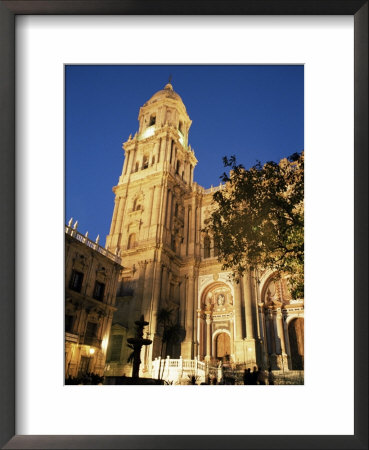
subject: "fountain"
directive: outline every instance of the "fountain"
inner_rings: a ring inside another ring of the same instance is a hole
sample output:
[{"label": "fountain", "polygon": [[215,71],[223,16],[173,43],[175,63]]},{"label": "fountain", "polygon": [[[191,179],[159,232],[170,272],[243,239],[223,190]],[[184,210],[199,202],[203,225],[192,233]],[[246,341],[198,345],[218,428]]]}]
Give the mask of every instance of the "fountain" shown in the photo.
[{"label": "fountain", "polygon": [[138,321],[135,321],[136,327],[136,337],[127,339],[127,342],[132,345],[133,349],[133,363],[132,378],[139,378],[139,369],[141,362],[140,355],[142,346],[151,344],[153,340],[143,338],[143,328],[149,324],[149,322],[145,321],[143,314]]}]

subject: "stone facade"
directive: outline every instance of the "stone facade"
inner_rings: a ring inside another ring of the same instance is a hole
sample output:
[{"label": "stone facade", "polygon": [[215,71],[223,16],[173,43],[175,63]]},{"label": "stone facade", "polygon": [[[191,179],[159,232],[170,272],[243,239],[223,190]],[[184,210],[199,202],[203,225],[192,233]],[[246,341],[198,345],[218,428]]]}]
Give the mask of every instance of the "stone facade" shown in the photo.
[{"label": "stone facade", "polygon": [[102,376],[105,369],[106,352],[111,328],[113,313],[117,310],[114,306],[115,302],[118,279],[121,270],[120,259],[117,255],[112,254],[95,242],[91,241],[87,235],[80,234],[77,230],[77,222],[73,228],[71,221],[65,230],[65,377],[78,377],[90,372]]},{"label": "stone facade", "polygon": [[114,316],[112,336],[116,335],[108,350],[107,375],[130,375],[130,366],[126,364],[129,352],[125,339],[134,335],[134,322],[142,313],[149,324],[146,335],[154,342],[143,350],[141,376],[152,376],[152,361],[161,355],[162,331],[157,322],[157,311],[164,307],[173,311],[184,332],[180,343],[167,346],[165,356],[176,359],[203,361],[216,366],[219,360],[244,367],[262,366],[289,370],[303,363],[303,314],[303,301],[291,299],[286,288],[286,281],[275,281],[275,275],[268,271],[258,274],[249,271],[238,285],[232,281],[229,273],[222,271],[212,239],[202,231],[211,212],[213,192],[223,186],[205,189],[192,180],[197,162],[194,151],[187,143],[191,122],[180,96],[175,93],[171,84],[167,84],[139,109],[139,131],[123,144],[125,155],[122,173],[114,189],[115,205],[110,230],[105,247],[112,253],[120,252],[126,269],[122,273],[117,295],[117,311]]}]

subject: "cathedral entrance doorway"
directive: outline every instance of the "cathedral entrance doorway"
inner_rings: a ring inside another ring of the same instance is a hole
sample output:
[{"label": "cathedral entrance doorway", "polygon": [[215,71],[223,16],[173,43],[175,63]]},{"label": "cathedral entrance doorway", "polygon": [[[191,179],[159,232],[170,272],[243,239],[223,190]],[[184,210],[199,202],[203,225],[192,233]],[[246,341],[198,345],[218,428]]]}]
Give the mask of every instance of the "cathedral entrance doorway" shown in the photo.
[{"label": "cathedral entrance doorway", "polygon": [[288,328],[288,332],[290,344],[292,370],[304,370],[304,318],[296,318],[291,321]]},{"label": "cathedral entrance doorway", "polygon": [[230,337],[227,333],[223,332],[218,334],[216,338],[216,358],[220,360],[228,360],[231,353],[231,344]]},{"label": "cathedral entrance doorway", "polygon": [[201,294],[201,309],[198,316],[199,342],[200,343],[199,352],[199,358],[215,362],[221,360],[225,362],[234,357],[234,351],[233,347],[234,323],[233,319],[234,315],[234,306],[232,290],[230,286],[226,283],[221,281],[215,281],[208,285]]}]

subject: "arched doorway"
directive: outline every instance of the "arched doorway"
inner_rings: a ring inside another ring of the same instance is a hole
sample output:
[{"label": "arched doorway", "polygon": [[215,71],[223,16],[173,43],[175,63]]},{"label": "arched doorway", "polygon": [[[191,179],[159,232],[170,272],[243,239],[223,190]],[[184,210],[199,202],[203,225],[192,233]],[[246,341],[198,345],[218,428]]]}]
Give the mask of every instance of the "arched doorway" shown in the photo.
[{"label": "arched doorway", "polygon": [[288,332],[290,345],[292,370],[304,370],[304,318],[296,318],[291,321],[288,328]]},{"label": "arched doorway", "polygon": [[231,346],[230,337],[227,333],[223,332],[219,333],[216,337],[216,358],[221,360],[225,359],[229,359],[229,357],[231,353]]}]

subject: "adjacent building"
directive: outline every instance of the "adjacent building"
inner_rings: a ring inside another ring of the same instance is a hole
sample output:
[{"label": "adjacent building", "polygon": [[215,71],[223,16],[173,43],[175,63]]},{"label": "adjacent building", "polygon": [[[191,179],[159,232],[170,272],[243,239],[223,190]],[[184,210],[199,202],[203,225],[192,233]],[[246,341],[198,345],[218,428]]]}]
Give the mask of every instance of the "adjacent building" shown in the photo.
[{"label": "adjacent building", "polygon": [[87,373],[92,373],[102,376],[105,368],[106,353],[113,316],[118,279],[121,270],[120,257],[99,245],[98,239],[94,242],[88,238],[88,232],[85,236],[77,231],[77,221],[72,227],[72,219],[65,228],[65,374],[66,378],[83,376]]}]

